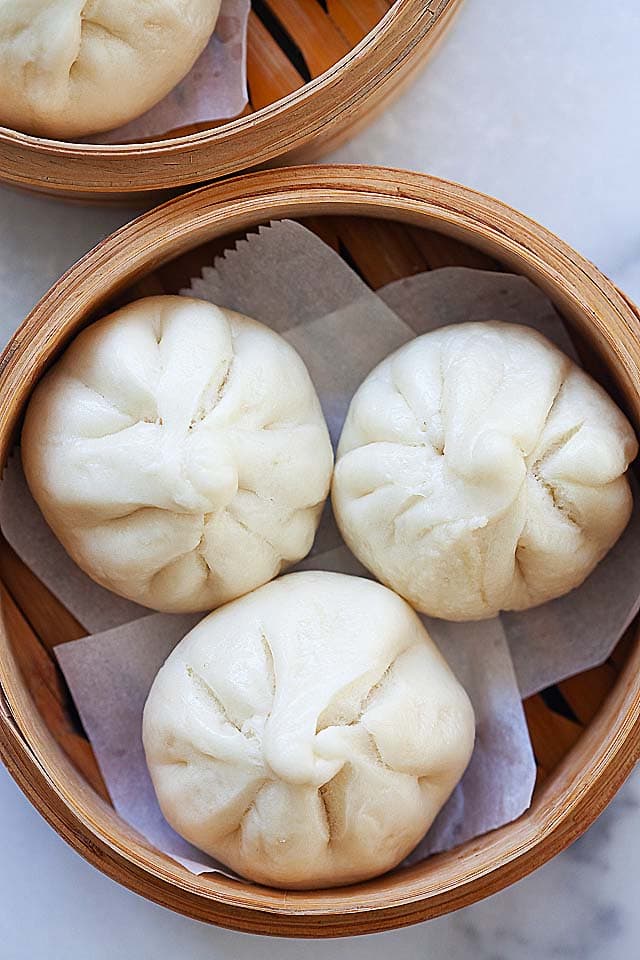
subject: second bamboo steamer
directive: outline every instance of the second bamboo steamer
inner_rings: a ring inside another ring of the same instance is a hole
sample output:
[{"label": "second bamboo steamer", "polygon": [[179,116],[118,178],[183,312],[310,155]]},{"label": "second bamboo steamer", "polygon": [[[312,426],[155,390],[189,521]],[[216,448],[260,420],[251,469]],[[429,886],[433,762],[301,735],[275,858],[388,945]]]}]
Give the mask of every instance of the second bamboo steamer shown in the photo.
[{"label": "second bamboo steamer", "polygon": [[253,0],[249,21],[247,67],[249,103],[242,115],[229,121],[173,130],[151,142],[107,145],[82,144],[39,138],[0,126],[0,180],[19,188],[87,202],[151,203],[169,192],[257,167],[314,159],[354,134],[394,97],[421,64],[461,0]]}]

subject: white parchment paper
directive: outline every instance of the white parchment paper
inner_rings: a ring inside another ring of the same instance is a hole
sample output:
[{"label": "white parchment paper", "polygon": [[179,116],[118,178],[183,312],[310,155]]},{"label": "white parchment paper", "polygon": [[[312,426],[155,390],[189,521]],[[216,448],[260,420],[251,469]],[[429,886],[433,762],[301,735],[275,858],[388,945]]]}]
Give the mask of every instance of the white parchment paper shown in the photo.
[{"label": "white parchment paper", "polygon": [[211,40],[189,73],[165,98],[144,114],[122,127],[85,138],[84,142],[96,144],[110,144],[145,141],[192,124],[233,118],[241,113],[248,101],[246,66],[247,52],[247,26],[251,5],[250,0],[222,0],[219,17]]},{"label": "white parchment paper", "polygon": [[[375,295],[334,251],[299,224],[284,221],[250,235],[182,291],[253,316],[276,329],[301,353],[315,382],[335,445],[353,392],[376,363],[418,333],[455,321],[492,319],[528,323],[545,333],[568,353],[575,354],[563,324],[546,297],[526,279],[488,271],[448,268],[397,281]],[[520,697],[605,660],[638,606],[639,561],[634,560],[638,518],[636,510],[630,527],[608,558],[578,591],[538,609],[478,623],[456,624],[423,617],[427,628],[470,695],[476,713],[477,737],[473,758],[460,784],[409,861],[449,848],[517,818],[529,805],[535,780],[535,764]],[[99,588],[75,567],[48,529],[27,490],[16,458],[12,459],[0,491],[0,518],[5,536],[32,569],[94,635],[56,647],[56,653],[93,746],[117,811],[155,845],[196,873],[219,867],[176,835],[161,816],[146,769],[141,740],[141,711],[155,672],[187,629],[197,618],[152,614]],[[369,575],[344,545],[327,504],[311,553],[297,568],[334,570],[359,575]]]},{"label": "white parchment paper", "polygon": [[101,587],[88,577],[71,559],[46,523],[26,484],[18,451],[11,456],[0,486],[0,525],[5,538],[32,571],[90,633],[97,633],[148,615],[150,611]]},{"label": "white parchment paper", "polygon": [[[234,874],[180,837],[162,816],[146,766],[141,735],[143,707],[155,675],[172,649],[201,616],[154,614],[117,628],[54,648],[95,753],[116,811],[151,843],[196,874],[214,870]],[[470,695],[477,716],[476,745],[470,765],[451,798],[418,848],[407,859],[411,864],[432,853],[444,850],[516,818],[528,804],[535,780],[535,764],[530,754],[528,734],[505,637],[485,623],[476,635],[462,643],[447,636],[446,626],[441,622],[432,635]],[[520,790],[508,789],[510,783],[522,785]],[[323,564],[311,568],[327,569]],[[485,681],[488,672],[492,683]]]},{"label": "white parchment paper", "polygon": [[201,298],[251,316],[273,328],[295,347],[304,360],[317,390],[335,448],[352,395],[374,365],[413,336],[411,329],[367,286],[336,252],[304,227],[291,221],[283,221],[249,235],[193,281],[184,294]]},{"label": "white parchment paper", "polygon": [[472,758],[462,779],[423,840],[408,858],[408,863],[415,863],[433,853],[444,851],[514,820],[528,808],[535,784],[536,768],[527,727],[506,637],[498,621],[483,621],[460,637],[454,623],[422,617],[427,629],[470,696],[476,716],[476,738]]},{"label": "white parchment paper", "polygon": [[142,714],[146,698],[157,671],[176,644],[201,617],[197,615],[172,615],[154,614],[120,627],[79,640],[57,645],[55,651],[97,759],[116,811],[151,843],[195,873],[224,869],[173,831],[160,811],[146,765],[141,735]]},{"label": "white parchment paper", "polygon": [[[619,541],[582,586],[565,596],[524,612],[503,613],[500,618],[508,642],[521,695],[525,698],[568,677],[603,663],[640,609],[640,498],[637,484],[631,474],[634,497],[634,510],[629,524]],[[512,275],[458,268],[447,268],[399,280],[378,292],[386,304],[419,335],[442,325],[469,320],[482,321],[491,319],[526,324],[541,332],[578,363],[578,357],[564,324],[546,296],[525,278]],[[455,634],[464,637],[468,624],[452,624]]]}]

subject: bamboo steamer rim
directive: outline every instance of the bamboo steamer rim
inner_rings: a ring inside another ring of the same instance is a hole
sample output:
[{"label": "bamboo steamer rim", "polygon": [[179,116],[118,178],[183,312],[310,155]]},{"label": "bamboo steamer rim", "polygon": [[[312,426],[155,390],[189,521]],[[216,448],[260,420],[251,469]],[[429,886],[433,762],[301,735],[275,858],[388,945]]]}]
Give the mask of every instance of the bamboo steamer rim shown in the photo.
[{"label": "bamboo steamer rim", "polygon": [[[185,914],[239,930],[300,937],[334,936],[376,932],[434,917],[476,901],[516,881],[560,851],[588,827],[618,789],[640,754],[640,644],[637,639],[611,693],[582,737],[536,793],[530,811],[514,823],[415,866],[354,887],[308,892],[281,892],[213,875],[198,879],[156,852],[121,825],[99,797],[87,802],[88,789],[75,769],[47,752],[46,734],[25,711],[3,625],[0,631],[0,752],[14,778],[41,813],[78,852],[108,875],[141,894]],[[405,171],[359,166],[313,166],[261,172],[200,189],[149,212],[110,236],[67,272],[41,300],[8,345],[0,361],[0,456],[5,462],[21,411],[41,370],[99,304],[151,268],[216,235],[249,228],[270,218],[337,213],[376,216],[426,226],[468,241],[536,281],[577,325],[586,330],[616,375],[636,425],[640,422],[640,346],[637,335],[638,315],[632,306],[594,266],[535,222],[495,200],[453,183]]]},{"label": "bamboo steamer rim", "polygon": [[461,0],[398,0],[367,35],[333,66],[295,91],[253,113],[203,131],[143,143],[102,145],[73,143],[37,137],[0,126],[0,179],[17,186],[74,196],[113,197],[175,189],[234,174],[282,158],[306,152],[309,160],[321,144],[335,145],[348,137],[398,90],[447,23]]}]

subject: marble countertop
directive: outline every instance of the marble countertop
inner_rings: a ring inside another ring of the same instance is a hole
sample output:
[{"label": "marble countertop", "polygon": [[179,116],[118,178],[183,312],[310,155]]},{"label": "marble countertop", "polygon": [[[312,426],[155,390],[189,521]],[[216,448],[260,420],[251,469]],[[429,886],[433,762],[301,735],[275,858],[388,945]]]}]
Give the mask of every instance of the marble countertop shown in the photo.
[{"label": "marble countertop", "polygon": [[[497,196],[544,223],[597,264],[631,296],[640,300],[640,121],[640,7],[635,0],[621,0],[608,7],[593,0],[467,0],[415,85],[369,129],[334,155],[334,159],[402,166],[454,179]],[[30,806],[4,770],[0,769],[0,846],[3,863],[0,880],[0,956],[5,960],[137,958],[143,960],[183,957],[192,960],[256,960],[272,949],[283,960],[381,960],[393,952],[394,960],[572,960],[629,960],[637,955],[640,937],[639,884],[634,867],[640,858],[640,774],[636,771],[602,816],[581,840],[533,875],[492,898],[444,918],[401,931],[347,941],[270,941],[211,928],[168,912],[126,891],[93,869],[63,843]],[[0,190],[0,339],[4,342],[46,288],[89,247],[135,214],[129,209],[86,209]]]}]

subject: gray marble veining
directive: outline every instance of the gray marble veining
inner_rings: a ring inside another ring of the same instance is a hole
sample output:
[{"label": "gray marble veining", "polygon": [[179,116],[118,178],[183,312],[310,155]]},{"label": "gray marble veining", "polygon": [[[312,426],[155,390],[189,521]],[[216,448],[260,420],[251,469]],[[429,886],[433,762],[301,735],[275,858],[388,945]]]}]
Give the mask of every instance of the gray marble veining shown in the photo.
[{"label": "gray marble veining", "polygon": [[635,867],[640,857],[640,773],[636,771],[598,821],[574,846],[516,885],[480,903],[439,920],[390,933],[338,941],[275,941],[214,929],[173,914],[126,891],[91,868],[54,833],[24,799],[6,773],[0,769],[0,833],[4,866],[0,876],[0,939],[2,960],[38,960],[42,958],[90,960],[162,960],[181,956],[193,960],[252,960],[273,955],[282,960],[407,960],[611,960],[636,960],[640,935],[640,916],[637,909],[638,889]]},{"label": "gray marble veining", "polygon": [[[415,85],[366,132],[335,154],[335,159],[403,166],[455,179],[500,197],[544,223],[583,252],[633,296],[640,299],[640,122],[640,6],[636,0],[621,0],[610,6],[591,0],[465,0],[451,28]],[[433,960],[633,960],[639,954],[640,926],[638,864],[640,857],[640,772],[636,771],[599,820],[568,850],[517,885],[454,915],[402,931],[348,941],[314,942],[265,940],[213,929],[174,915],[127,892],[84,863],[36,814],[4,771],[0,770],[0,847],[4,866],[0,874],[0,953],[1,960],[85,960],[188,958],[194,960],[251,960],[272,955],[287,960]],[[87,209],[0,189],[0,338],[3,342],[50,283],[92,245],[135,213],[124,208]]]}]

